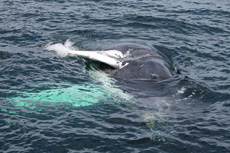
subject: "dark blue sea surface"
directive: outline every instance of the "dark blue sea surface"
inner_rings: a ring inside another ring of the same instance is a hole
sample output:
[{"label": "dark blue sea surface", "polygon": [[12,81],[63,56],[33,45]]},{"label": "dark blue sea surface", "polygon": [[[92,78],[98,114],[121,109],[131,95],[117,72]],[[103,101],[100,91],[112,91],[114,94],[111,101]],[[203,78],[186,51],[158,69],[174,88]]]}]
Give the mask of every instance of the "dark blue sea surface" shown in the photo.
[{"label": "dark blue sea surface", "polygon": [[[226,153],[230,152],[230,0],[222,0],[120,0],[114,1],[102,0],[0,0],[0,152],[9,153],[17,152],[32,153],[52,152],[56,153],[75,152],[125,152],[204,153],[210,152]],[[177,71],[176,75],[171,79],[158,83],[141,83],[118,80],[100,71],[87,70],[83,61],[76,57],[62,57],[45,49],[49,44],[64,43],[68,41],[74,43],[73,47],[83,50],[93,50],[121,43],[136,43],[156,48],[170,59]]]}]

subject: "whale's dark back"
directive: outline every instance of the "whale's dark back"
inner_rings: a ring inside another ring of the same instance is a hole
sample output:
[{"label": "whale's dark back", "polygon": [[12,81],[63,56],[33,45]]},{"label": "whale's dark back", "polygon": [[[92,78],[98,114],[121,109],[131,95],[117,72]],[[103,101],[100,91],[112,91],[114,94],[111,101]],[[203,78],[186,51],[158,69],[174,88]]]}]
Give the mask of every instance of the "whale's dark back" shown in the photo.
[{"label": "whale's dark back", "polygon": [[167,79],[173,76],[174,72],[174,69],[171,64],[169,60],[161,55],[159,53],[155,48],[150,48],[142,45],[130,44],[123,44],[119,45],[115,45],[107,49],[113,49],[121,51],[124,55],[124,59],[123,63],[129,63],[128,65],[119,70],[111,71],[107,71],[110,73],[116,77],[116,78],[138,80],[148,80],[159,81]]}]

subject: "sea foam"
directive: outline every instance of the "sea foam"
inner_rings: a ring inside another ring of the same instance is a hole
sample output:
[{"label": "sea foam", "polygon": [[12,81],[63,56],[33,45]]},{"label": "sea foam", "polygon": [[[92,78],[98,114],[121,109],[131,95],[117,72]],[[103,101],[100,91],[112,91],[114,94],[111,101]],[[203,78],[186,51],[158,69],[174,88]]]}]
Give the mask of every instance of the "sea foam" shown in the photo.
[{"label": "sea foam", "polygon": [[73,47],[73,45],[74,43],[68,40],[63,44],[59,43],[51,45],[52,44],[48,44],[46,47],[47,50],[51,51],[55,51],[58,55],[63,57],[67,56],[70,51],[75,51],[79,49]]}]

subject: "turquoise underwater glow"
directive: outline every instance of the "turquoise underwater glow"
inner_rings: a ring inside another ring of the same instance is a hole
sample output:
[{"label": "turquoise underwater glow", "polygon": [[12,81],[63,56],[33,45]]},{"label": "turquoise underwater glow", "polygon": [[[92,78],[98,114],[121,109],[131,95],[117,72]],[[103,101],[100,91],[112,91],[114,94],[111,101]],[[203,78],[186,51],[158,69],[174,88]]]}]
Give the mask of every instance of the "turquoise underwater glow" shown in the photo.
[{"label": "turquoise underwater glow", "polygon": [[39,103],[47,104],[64,103],[68,103],[75,107],[90,106],[94,104],[99,103],[111,97],[111,93],[110,95],[107,90],[103,89],[103,87],[93,84],[95,85],[91,85],[77,84],[79,85],[74,85],[66,87],[61,87],[53,89],[42,90],[38,92],[23,92],[19,94],[15,97],[8,98],[14,106],[18,106],[27,107],[32,109],[36,109],[36,106],[33,105]]}]

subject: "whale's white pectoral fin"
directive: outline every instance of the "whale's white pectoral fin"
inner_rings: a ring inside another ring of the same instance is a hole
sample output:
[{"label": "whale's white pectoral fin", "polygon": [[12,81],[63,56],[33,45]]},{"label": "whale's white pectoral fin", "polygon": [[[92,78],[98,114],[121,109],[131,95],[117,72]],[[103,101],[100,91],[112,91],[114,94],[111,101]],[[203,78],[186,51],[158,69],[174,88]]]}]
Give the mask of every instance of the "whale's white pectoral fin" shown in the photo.
[{"label": "whale's white pectoral fin", "polygon": [[120,51],[114,50],[108,50],[106,51],[70,51],[69,54],[71,55],[75,55],[79,57],[81,57],[92,60],[101,62],[111,66],[115,68],[120,69],[122,66],[122,61],[121,63],[123,56],[123,55]]},{"label": "whale's white pectoral fin", "polygon": [[115,68],[120,69],[127,65],[123,65],[122,62],[123,56],[122,52],[121,52],[117,50],[96,51],[81,51],[75,50],[72,48],[68,46],[70,45],[65,44],[65,45],[58,43],[60,44],[55,44],[47,47],[47,50],[54,51],[56,51],[58,55],[63,56],[68,56],[66,55],[82,57],[88,59],[101,62],[111,66]]}]

